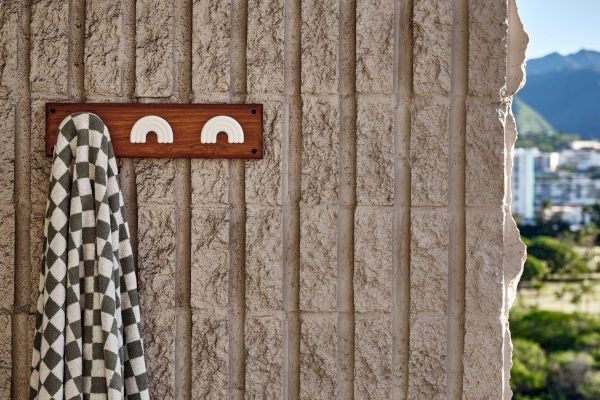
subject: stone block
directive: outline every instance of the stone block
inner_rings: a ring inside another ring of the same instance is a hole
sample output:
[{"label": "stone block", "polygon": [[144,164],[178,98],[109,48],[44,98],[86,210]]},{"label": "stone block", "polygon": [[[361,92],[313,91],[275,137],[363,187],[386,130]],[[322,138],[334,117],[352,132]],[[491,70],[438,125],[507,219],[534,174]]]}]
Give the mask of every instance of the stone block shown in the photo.
[{"label": "stone block", "polygon": [[338,40],[339,30],[338,26],[339,8],[337,0],[309,0],[302,2],[302,32],[301,41],[302,63],[301,77],[303,93],[336,93],[337,89]]},{"label": "stone block", "polygon": [[336,397],[336,320],[334,315],[332,315],[313,319],[303,318],[301,329],[300,360],[300,399],[315,400],[328,400]]},{"label": "stone block", "polygon": [[66,95],[67,87],[68,55],[68,29],[69,3],[61,0],[44,0],[31,3],[31,30],[30,81],[32,96],[41,96],[45,94],[56,95]]},{"label": "stone block", "polygon": [[337,265],[336,233],[337,215],[337,208],[331,207],[302,207],[300,217],[301,230],[300,251],[300,309],[309,311],[336,310],[336,287]]},{"label": "stone block", "polygon": [[141,158],[135,160],[135,168],[137,191],[137,201],[140,206],[152,204],[153,205],[171,205],[174,203],[175,163],[173,159],[163,159]]},{"label": "stone block", "polygon": [[504,174],[504,128],[507,109],[506,104],[479,101],[474,99],[469,99],[467,103],[466,140],[466,169],[465,173],[466,181],[466,204],[474,206],[491,205],[499,206],[503,204],[505,179]]},{"label": "stone block", "polygon": [[415,0],[413,7],[413,89],[416,96],[447,95],[450,90],[450,85],[452,40],[452,0]]},{"label": "stone block", "polygon": [[165,207],[138,207],[138,281],[141,303],[161,310],[175,308],[176,289],[175,242],[175,217],[173,209]]},{"label": "stone block", "polygon": [[12,312],[14,299],[14,265],[15,259],[14,255],[15,229],[15,213],[13,208],[9,205],[2,205],[0,208],[0,236],[6,245],[0,246],[0,313],[5,312],[7,313]]},{"label": "stone block", "polygon": [[410,153],[412,184],[411,196],[413,205],[422,206],[442,206],[448,203],[448,169],[449,165],[448,156],[448,102],[422,101],[416,109],[413,116],[410,149]]},{"label": "stone block", "polygon": [[[149,386],[150,395],[154,398],[158,399],[171,400],[175,398],[175,345],[176,313],[174,310],[162,308],[158,305],[145,303],[141,306],[141,315],[143,326],[143,331],[144,347],[148,372]],[[144,295],[140,295],[142,300]]]},{"label": "stone block", "polygon": [[194,94],[218,92],[227,92],[229,88],[229,75],[230,61],[229,57],[230,35],[230,28],[229,24],[231,4],[231,0],[193,0],[193,20],[192,57],[193,63],[192,80],[192,86]]},{"label": "stone block", "polygon": [[394,12],[393,2],[389,0],[358,0],[357,4],[356,51],[357,64],[356,69],[356,81],[357,91],[361,93],[379,93],[390,94],[393,90],[393,66],[394,26],[393,22]]},{"label": "stone block", "polygon": [[208,316],[194,310],[192,320],[192,399],[220,400],[227,398],[228,360],[228,341],[227,320],[212,315]]},{"label": "stone block", "polygon": [[464,371],[463,380],[463,396],[465,400],[488,399],[501,399],[504,387],[503,376],[503,327],[499,318],[490,318],[486,321],[479,318],[473,319],[467,318],[466,325],[463,364]]},{"label": "stone block", "polygon": [[281,207],[266,207],[248,206],[246,224],[246,306],[249,310],[263,312],[269,310],[273,311],[282,309],[282,224]]},{"label": "stone block", "polygon": [[302,201],[306,204],[336,204],[338,193],[338,177],[339,163],[338,159],[339,145],[338,105],[336,99],[331,97],[325,98],[305,97],[303,107],[303,126],[302,139],[303,143],[301,175]]},{"label": "stone block", "polygon": [[84,61],[85,65],[85,87],[87,95],[121,95],[121,82],[122,72],[120,60],[122,51],[120,44],[122,33],[122,2],[89,1],[86,4],[86,32]]},{"label": "stone block", "polygon": [[[13,202],[14,182],[14,161],[15,155],[14,150],[15,128],[15,116],[14,107],[10,102],[0,101],[0,131],[2,135],[2,144],[0,147],[0,205],[6,205],[12,207]],[[0,66],[2,62],[0,58]]]},{"label": "stone block", "polygon": [[427,315],[414,313],[411,315],[410,328],[409,361],[408,394],[407,398],[423,400],[441,400],[446,399],[446,374],[447,340],[446,329],[447,319],[444,313]]},{"label": "stone block", "polygon": [[393,217],[391,208],[368,208],[359,206],[356,211],[355,226],[355,254],[354,277],[354,302],[356,311],[361,312],[386,311],[390,309],[391,303],[392,259],[392,223]]},{"label": "stone block", "polygon": [[12,325],[12,319],[10,315],[0,314],[0,397],[6,399],[11,399],[11,386],[12,364],[12,360],[11,356],[12,350],[12,333],[11,329]]},{"label": "stone block", "polygon": [[173,19],[170,3],[159,0],[137,0],[136,5],[136,97],[167,97],[172,94],[174,80],[173,75],[174,63],[172,55],[173,48],[172,25],[176,23]]},{"label": "stone block", "polygon": [[411,298],[411,315],[419,315],[433,313],[445,313],[447,308],[448,294],[448,216],[446,208],[413,208],[411,220],[411,286],[410,290]]},{"label": "stone block", "polygon": [[16,7],[12,4],[5,2],[0,6],[0,98],[4,97],[10,90],[16,86],[17,82],[17,77],[16,73],[17,67],[16,53],[17,51],[17,16]]},{"label": "stone block", "polygon": [[378,315],[374,317],[361,317],[356,320],[355,343],[355,399],[389,399],[391,395],[392,381],[392,353],[391,348],[392,344],[390,320],[387,315]]},{"label": "stone block", "polygon": [[282,0],[270,0],[266,1],[256,0],[250,0],[248,6],[247,64],[248,76],[248,90],[252,93],[266,93],[281,92],[283,88],[283,71],[284,13]]},{"label": "stone block", "polygon": [[192,212],[192,260],[191,283],[191,307],[203,309],[226,308],[228,296],[229,242],[229,211],[227,206],[214,206],[212,207],[195,207]]},{"label": "stone block", "polygon": [[357,132],[357,203],[363,205],[391,205],[393,201],[394,180],[394,139],[392,130],[394,113],[392,100],[372,100],[361,95],[358,99]]},{"label": "stone block", "polygon": [[487,97],[497,102],[503,97],[506,86],[508,47],[508,1],[498,1],[496,2],[469,2],[469,24],[468,28],[469,32],[468,66],[469,84],[468,82],[469,94],[474,96]]},{"label": "stone block", "polygon": [[465,278],[466,284],[465,292],[466,314],[473,318],[489,316],[500,316],[503,311],[504,290],[503,269],[503,228],[504,212],[501,207],[486,209],[467,207],[466,214],[466,274]]},{"label": "stone block", "polygon": [[253,399],[280,399],[282,395],[283,343],[282,330],[282,321],[276,318],[266,317],[264,318],[252,318],[247,320],[246,333],[246,346],[247,350],[246,363],[246,398]]}]

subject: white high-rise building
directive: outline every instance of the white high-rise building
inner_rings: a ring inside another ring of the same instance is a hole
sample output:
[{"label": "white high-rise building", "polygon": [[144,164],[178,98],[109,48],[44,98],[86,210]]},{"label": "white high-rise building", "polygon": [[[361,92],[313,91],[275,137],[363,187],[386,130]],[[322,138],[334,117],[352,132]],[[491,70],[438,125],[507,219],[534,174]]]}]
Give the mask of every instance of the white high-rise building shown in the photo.
[{"label": "white high-rise building", "polygon": [[529,220],[533,220],[534,216],[535,182],[535,160],[538,150],[534,148],[517,148],[514,152],[512,181],[511,185],[512,189],[512,212],[522,217],[525,221]]}]

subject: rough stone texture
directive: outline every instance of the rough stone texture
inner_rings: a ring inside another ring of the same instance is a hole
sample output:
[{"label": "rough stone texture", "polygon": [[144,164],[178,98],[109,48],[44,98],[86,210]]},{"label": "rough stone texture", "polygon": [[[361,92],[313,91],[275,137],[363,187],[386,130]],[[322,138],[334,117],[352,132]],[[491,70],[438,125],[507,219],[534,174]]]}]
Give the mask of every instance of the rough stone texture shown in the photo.
[{"label": "rough stone texture", "polygon": [[[159,399],[170,400],[174,399],[175,388],[174,375],[175,374],[174,365],[175,311],[163,309],[158,310],[149,305],[144,304],[142,299],[141,306],[141,312],[144,330],[144,344],[147,360],[148,375],[150,388],[150,393],[153,398]],[[140,292],[140,298],[143,299],[144,295]]]},{"label": "rough stone texture", "polygon": [[464,392],[463,399],[468,400],[491,399],[509,399],[509,397],[502,397],[504,383],[502,375],[504,365],[502,356],[503,348],[503,325],[499,319],[491,318],[485,319],[480,317],[466,320],[465,342],[463,386]]},{"label": "rough stone texture", "polygon": [[451,58],[452,0],[433,1],[429,0],[415,0],[413,8],[413,83],[414,91],[417,96],[446,95],[450,92],[450,68]]},{"label": "rough stone texture", "polygon": [[504,199],[504,183],[505,178],[503,173],[504,155],[503,145],[504,141],[504,126],[507,110],[505,105],[497,103],[479,101],[474,99],[469,99],[467,106],[466,152],[466,187],[465,200],[467,205],[480,206],[489,205],[500,206]]},{"label": "rough stone texture", "polygon": [[301,232],[300,255],[300,309],[309,311],[322,310],[334,310],[336,305],[336,265],[337,261],[336,248],[336,227],[337,209],[330,207],[303,207],[300,214]]},{"label": "rough stone texture", "polygon": [[192,175],[192,204],[228,204],[228,169],[226,160],[210,160],[199,159],[191,161]]},{"label": "rough stone texture", "polygon": [[3,2],[0,6],[0,98],[3,98],[11,89],[14,84],[14,76],[16,69],[16,25],[17,15],[14,5]]},{"label": "rough stone texture", "polygon": [[281,391],[283,352],[282,321],[276,318],[265,317],[267,318],[253,318],[247,321],[246,334],[247,357],[246,360],[246,398],[251,399],[277,399],[281,398]]},{"label": "rough stone texture", "polygon": [[227,397],[228,338],[227,327],[227,321],[214,315],[208,316],[194,311],[192,322],[192,398],[196,399],[219,400]]},{"label": "rough stone texture", "polygon": [[448,217],[446,208],[413,208],[411,222],[411,314],[418,315],[436,314],[443,318],[447,308],[448,294],[448,272],[447,268],[448,258]]},{"label": "rough stone texture", "polygon": [[388,208],[375,208],[357,207],[355,223],[355,246],[354,299],[356,311],[361,312],[388,311],[391,305],[392,257],[392,210]]},{"label": "rough stone texture", "polygon": [[85,66],[85,86],[87,95],[115,95],[121,93],[121,71],[119,67],[120,56],[120,43],[122,18],[121,13],[121,4],[117,2],[109,2],[94,0],[86,2],[86,37],[84,62]]},{"label": "rough stone texture", "polygon": [[12,311],[14,292],[14,245],[11,245],[14,243],[15,219],[14,212],[10,204],[6,205],[2,204],[0,210],[0,237],[4,240],[6,244],[0,247],[0,313]]},{"label": "rough stone texture", "polygon": [[491,209],[476,208],[468,207],[466,213],[466,287],[465,292],[466,314],[473,318],[496,315],[502,312],[503,288],[502,251],[503,232],[504,210],[499,207]]},{"label": "rough stone texture", "polygon": [[446,326],[446,316],[442,312],[437,315],[416,314],[411,314],[410,326],[411,332],[410,336],[409,355],[408,398],[413,399],[441,400],[446,399],[446,353],[447,349]]},{"label": "rough stone texture", "polygon": [[192,215],[192,262],[191,283],[192,287],[191,300],[192,307],[203,309],[209,309],[227,306],[228,264],[229,266],[228,241],[229,212],[227,206],[193,208]]},{"label": "rough stone texture", "polygon": [[468,2],[469,8],[469,59],[468,63],[469,83],[469,95],[487,97],[497,101],[504,97],[504,90],[506,86],[507,66],[507,48],[508,18],[498,18],[502,15],[508,15],[508,1],[482,2],[472,2]]},{"label": "rough stone texture", "polygon": [[357,203],[364,205],[390,205],[393,201],[393,144],[394,140],[392,132],[393,118],[393,106],[390,100],[371,99],[360,96],[358,100],[357,131]]},{"label": "rough stone texture", "polygon": [[392,385],[391,358],[391,344],[390,321],[388,316],[377,316],[373,318],[359,318],[356,320],[355,387],[355,399],[389,399]]},{"label": "rough stone texture", "polygon": [[269,310],[274,311],[282,308],[281,288],[282,280],[282,264],[281,209],[277,207],[267,207],[249,206],[247,211],[246,226],[246,305],[249,310],[263,312]]},{"label": "rough stone texture", "polygon": [[136,5],[136,95],[142,97],[167,97],[172,94],[173,78],[172,70],[173,66],[172,50],[173,48],[170,27],[174,22],[171,13],[171,4],[160,0],[137,0]]},{"label": "rough stone texture", "polygon": [[67,28],[68,24],[68,2],[61,0],[43,0],[32,3],[31,20],[31,54],[30,59],[31,65],[30,78],[32,93],[64,94],[67,88],[68,38]]},{"label": "rough stone texture", "polygon": [[172,209],[163,207],[139,207],[138,212],[138,284],[140,292],[140,302],[147,305],[148,310],[154,309],[158,311],[175,307],[175,262],[174,258],[175,244],[175,217]]},{"label": "rough stone texture", "polygon": [[175,167],[173,160],[167,159],[137,159],[135,165],[138,204],[142,205],[147,204],[157,204],[172,205],[174,200],[173,194],[174,190]]},{"label": "rough stone texture", "polygon": [[15,118],[14,107],[8,102],[0,100],[0,133],[2,136],[2,146],[0,146],[0,204],[13,205],[14,174],[14,146]]},{"label": "rough stone texture", "polygon": [[31,109],[31,167],[31,200],[32,204],[46,204],[49,185],[49,180],[52,163],[52,159],[45,156],[44,148],[45,126],[45,102],[41,101],[33,101]]},{"label": "rough stone texture", "polygon": [[230,31],[229,24],[231,0],[193,0],[193,37],[192,41],[193,61],[193,72],[192,85],[194,94],[220,92],[227,92],[229,88],[229,81],[228,77],[230,61],[229,56]]},{"label": "rough stone texture", "polygon": [[248,102],[255,102],[263,104],[263,139],[264,157],[261,161],[253,160],[246,161],[246,200],[247,204],[281,204],[281,158],[282,124],[281,126],[282,110],[281,103],[272,101],[269,97],[259,98],[252,96],[248,99]]},{"label": "rough stone texture", "polygon": [[415,111],[412,122],[411,141],[411,159],[412,187],[411,196],[413,205],[446,205],[448,200],[448,105],[446,101],[441,102],[425,101]]},{"label": "rough stone texture", "polygon": [[307,204],[336,204],[338,191],[337,185],[338,169],[338,131],[339,133],[337,99],[331,98],[318,98],[305,96],[303,104],[303,125],[302,138],[303,142],[302,157],[302,201]]},{"label": "rough stone texture", "polygon": [[302,2],[302,74],[302,93],[335,93],[337,88],[338,38],[338,0],[309,0]]},{"label": "rough stone texture", "polygon": [[283,88],[283,42],[284,38],[283,19],[283,0],[249,0],[248,5],[248,26],[247,49],[248,91],[256,93],[263,93],[280,92]]},{"label": "rough stone texture", "polygon": [[11,328],[11,315],[0,314],[0,390],[0,397],[4,399],[9,399],[11,396],[11,377],[12,369],[11,350],[12,344],[11,335],[12,337]]},{"label": "rough stone texture", "polygon": [[300,358],[300,399],[320,400],[319,399],[327,400],[335,398],[336,366],[336,327],[335,316],[312,319],[302,319]]},{"label": "rough stone texture", "polygon": [[394,8],[392,0],[357,0],[357,21],[356,32],[357,48],[356,52],[357,62],[356,71],[357,91],[361,93],[391,93],[393,89],[392,79],[393,69],[393,20]]}]

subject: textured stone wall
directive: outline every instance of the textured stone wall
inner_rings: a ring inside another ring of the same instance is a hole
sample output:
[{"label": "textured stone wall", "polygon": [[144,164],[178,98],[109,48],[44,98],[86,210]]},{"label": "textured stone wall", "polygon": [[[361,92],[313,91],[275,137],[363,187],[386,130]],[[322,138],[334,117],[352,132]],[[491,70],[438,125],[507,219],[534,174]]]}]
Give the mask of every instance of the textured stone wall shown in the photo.
[{"label": "textured stone wall", "polygon": [[43,155],[44,105],[46,101],[143,102],[256,102],[264,104],[265,159],[256,161],[134,159],[121,161],[121,181],[136,247],[145,338],[153,399],[164,399],[507,399],[511,349],[507,318],[524,254],[510,211],[511,154],[516,134],[509,106],[521,80],[525,40],[513,0],[161,0],[3,1],[0,7],[0,232],[5,244],[0,249],[0,398],[26,399],[47,182],[51,161]]}]

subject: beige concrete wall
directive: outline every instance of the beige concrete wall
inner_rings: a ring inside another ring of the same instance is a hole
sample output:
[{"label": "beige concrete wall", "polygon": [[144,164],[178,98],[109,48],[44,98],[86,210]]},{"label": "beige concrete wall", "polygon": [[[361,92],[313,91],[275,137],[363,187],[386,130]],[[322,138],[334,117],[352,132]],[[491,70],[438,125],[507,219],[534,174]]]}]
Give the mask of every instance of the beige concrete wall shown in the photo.
[{"label": "beige concrete wall", "polygon": [[521,83],[525,38],[512,0],[254,0],[159,0],[85,1],[42,0],[2,2],[0,14],[0,234],[5,244],[0,248],[0,398],[26,399],[33,319],[47,183],[51,161],[43,155],[45,101],[176,102],[258,102],[264,104],[265,159],[258,161],[124,159],[121,164],[121,181],[137,248],[140,292],[153,399],[418,399],[509,399],[510,340],[507,319],[524,252],[509,211],[511,153],[515,138],[514,121],[509,111],[512,96]]}]

